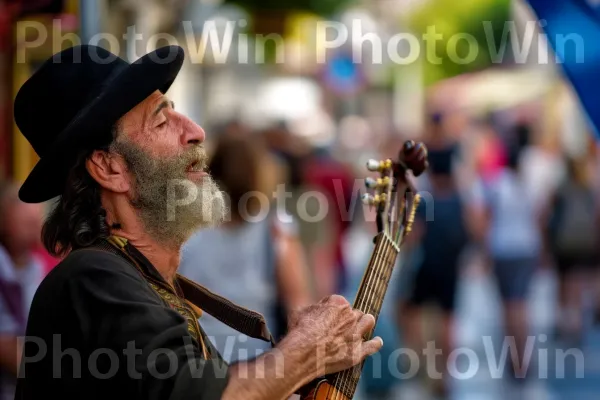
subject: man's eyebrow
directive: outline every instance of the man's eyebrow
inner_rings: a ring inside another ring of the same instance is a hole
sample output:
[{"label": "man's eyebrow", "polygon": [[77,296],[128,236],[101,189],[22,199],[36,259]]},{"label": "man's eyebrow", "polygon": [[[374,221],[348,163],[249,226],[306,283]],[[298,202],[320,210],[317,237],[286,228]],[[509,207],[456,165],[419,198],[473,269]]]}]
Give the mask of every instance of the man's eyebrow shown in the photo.
[{"label": "man's eyebrow", "polygon": [[163,100],[158,106],[154,112],[153,111],[153,116],[156,116],[161,110],[170,106],[173,108],[174,108],[174,102],[172,101],[167,100]]}]

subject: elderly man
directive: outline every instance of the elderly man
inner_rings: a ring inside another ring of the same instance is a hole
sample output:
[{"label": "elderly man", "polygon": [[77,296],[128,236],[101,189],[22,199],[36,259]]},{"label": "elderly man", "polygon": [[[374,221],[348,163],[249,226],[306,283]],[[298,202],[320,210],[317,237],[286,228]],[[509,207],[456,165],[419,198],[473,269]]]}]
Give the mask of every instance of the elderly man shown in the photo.
[{"label": "elderly man", "polygon": [[[15,100],[15,121],[41,158],[19,191],[22,201],[36,203],[58,197],[58,202],[43,228],[43,243],[52,254],[65,257],[40,285],[31,307],[17,389],[17,399],[37,399],[52,396],[64,399],[284,399],[320,376],[349,368],[377,351],[383,345],[380,338],[365,341],[361,338],[373,328],[374,318],[352,309],[346,300],[335,295],[293,314],[288,335],[271,351],[251,362],[227,366],[208,341],[197,319],[204,308],[198,298],[207,299],[206,306],[214,305],[215,297],[197,297],[203,292],[177,274],[182,244],[200,227],[212,226],[225,219],[225,199],[205,169],[204,130],[176,110],[164,95],[180,70],[184,55],[178,46],[163,47],[130,64],[103,49],[92,46],[79,46],[65,50],[49,60],[22,86]],[[254,315],[222,306],[224,320],[236,315],[256,321]],[[188,292],[198,296],[187,299]]]}]

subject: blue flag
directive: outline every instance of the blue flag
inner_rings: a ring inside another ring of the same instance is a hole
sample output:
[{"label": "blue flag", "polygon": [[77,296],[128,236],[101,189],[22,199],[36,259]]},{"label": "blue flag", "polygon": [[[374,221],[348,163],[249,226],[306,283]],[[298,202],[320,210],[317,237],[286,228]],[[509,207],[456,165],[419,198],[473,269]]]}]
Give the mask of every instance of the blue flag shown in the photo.
[{"label": "blue flag", "polygon": [[[564,72],[570,81],[576,92],[586,113],[597,138],[600,138],[600,2],[593,0],[527,0],[539,20],[546,20],[544,28],[547,38],[557,57]],[[576,40],[566,40],[570,38],[576,38]]]}]

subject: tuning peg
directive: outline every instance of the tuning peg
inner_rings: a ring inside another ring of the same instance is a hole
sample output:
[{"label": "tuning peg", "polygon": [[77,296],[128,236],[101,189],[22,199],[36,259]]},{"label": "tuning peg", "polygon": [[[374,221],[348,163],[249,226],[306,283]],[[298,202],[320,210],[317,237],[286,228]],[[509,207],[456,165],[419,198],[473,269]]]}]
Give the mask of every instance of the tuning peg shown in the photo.
[{"label": "tuning peg", "polygon": [[381,161],[373,160],[375,159],[371,159],[367,161],[367,169],[370,171],[377,171],[379,172],[392,168],[392,162],[390,159]]},{"label": "tuning peg", "polygon": [[428,152],[426,146],[421,142],[417,143],[411,140],[405,142],[399,156],[401,160],[405,163],[406,167],[412,171],[414,176],[417,177],[423,173],[428,166]]},{"label": "tuning peg", "polygon": [[378,184],[376,179],[370,178],[372,177],[367,177],[365,180],[365,186],[370,189],[376,188]]},{"label": "tuning peg", "polygon": [[366,187],[370,189],[381,188],[387,187],[388,184],[389,186],[390,179],[386,176],[387,177],[375,179],[370,177],[365,178],[365,183]]},{"label": "tuning peg", "polygon": [[377,195],[363,194],[361,198],[363,203],[363,204],[370,205],[377,205],[381,203],[381,202],[385,200],[385,196],[381,195]]}]

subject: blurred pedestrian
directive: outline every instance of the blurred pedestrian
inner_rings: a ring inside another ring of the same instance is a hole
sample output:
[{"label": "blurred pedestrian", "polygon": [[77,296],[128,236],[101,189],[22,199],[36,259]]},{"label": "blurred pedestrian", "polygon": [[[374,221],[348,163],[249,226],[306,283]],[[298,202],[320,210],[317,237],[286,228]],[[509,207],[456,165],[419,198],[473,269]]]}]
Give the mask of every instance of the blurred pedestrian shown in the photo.
[{"label": "blurred pedestrian", "polygon": [[[285,332],[287,320],[286,316],[289,311],[308,304],[312,298],[306,267],[294,224],[281,208],[274,209],[272,200],[277,180],[277,165],[262,142],[256,137],[231,137],[225,136],[218,139],[209,167],[212,175],[230,198],[230,219],[218,228],[201,230],[189,239],[183,249],[180,270],[182,274],[233,302],[263,314],[270,324],[269,329],[277,336],[282,336]],[[243,336],[208,314],[201,317],[203,327],[225,359],[231,362],[254,358],[271,347],[268,343]]]},{"label": "blurred pedestrian", "polygon": [[473,219],[472,226],[477,226],[478,236],[492,265],[503,303],[506,337],[514,337],[518,358],[514,359],[512,351],[507,364],[509,376],[520,378],[525,377],[529,367],[524,358],[526,341],[529,332],[527,306],[527,301],[532,280],[542,254],[541,215],[536,206],[536,198],[528,186],[521,169],[520,159],[521,153],[518,145],[507,146],[507,162],[497,175],[490,179],[476,184],[475,194],[470,210]]},{"label": "blurred pedestrian", "polygon": [[0,400],[13,400],[21,351],[16,338],[24,335],[30,306],[38,286],[42,280],[45,273],[43,262],[34,253],[40,242],[43,219],[43,207],[39,204],[27,204],[18,199],[18,187],[10,183],[5,183],[0,189]]},{"label": "blurred pedestrian", "polygon": [[[329,237],[323,240],[316,231],[314,236],[322,245],[326,246],[321,253],[326,256],[321,258],[322,261],[316,264],[316,268],[320,269],[320,276],[328,275],[330,281],[328,286],[322,286],[320,295],[328,295],[334,293],[341,293],[347,290],[349,281],[347,262],[343,253],[343,242],[349,231],[356,210],[352,209],[352,201],[354,194],[354,176],[349,166],[334,158],[329,149],[316,146],[303,163],[302,177],[305,191],[310,190],[316,190],[323,195],[326,202],[326,209],[330,211],[326,216],[327,233]],[[314,213],[308,215],[315,215],[319,210]]]},{"label": "blurred pedestrian", "polygon": [[583,327],[583,301],[584,283],[593,281],[591,274],[598,266],[598,257],[599,233],[597,214],[597,203],[588,170],[587,158],[568,158],[567,163],[567,175],[562,183],[556,191],[551,205],[548,232],[550,250],[555,259],[559,280],[559,312],[557,316],[556,333],[558,338],[580,341]]},{"label": "blurred pedestrian", "polygon": [[[423,194],[423,199],[418,208],[413,230],[409,236],[410,244],[419,246],[422,257],[417,265],[408,299],[398,307],[398,316],[402,330],[405,334],[408,344],[420,354],[424,336],[419,328],[424,306],[433,305],[440,309],[442,316],[438,331],[440,345],[443,357],[435,357],[442,365],[433,366],[438,371],[444,371],[453,343],[452,335],[456,302],[456,295],[462,258],[469,240],[466,222],[465,207],[452,173],[454,145],[429,151],[429,172],[430,194]],[[434,382],[434,391],[439,395],[444,396],[448,394],[447,382],[444,375],[441,380]]]}]

